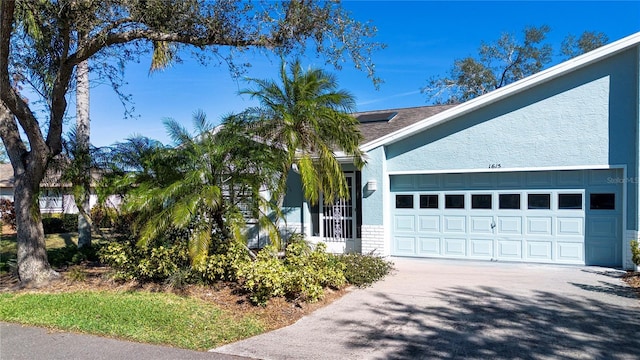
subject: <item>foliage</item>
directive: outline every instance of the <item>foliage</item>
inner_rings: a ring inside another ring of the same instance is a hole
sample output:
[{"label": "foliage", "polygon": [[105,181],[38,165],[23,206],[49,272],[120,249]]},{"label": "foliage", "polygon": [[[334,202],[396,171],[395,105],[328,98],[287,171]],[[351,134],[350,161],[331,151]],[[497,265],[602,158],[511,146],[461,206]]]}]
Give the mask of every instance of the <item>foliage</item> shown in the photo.
[{"label": "foliage", "polygon": [[102,262],[113,268],[115,280],[130,280],[135,279],[143,281],[162,281],[166,280],[177,271],[188,267],[189,261],[186,242],[173,239],[163,244],[160,242],[150,243],[143,246],[137,246],[133,241],[111,242],[102,248],[99,253],[99,257]]},{"label": "foliage", "polygon": [[16,229],[16,217],[14,203],[8,199],[2,198],[0,201],[0,216],[2,223],[8,225],[14,230]]},{"label": "foliage", "polygon": [[196,264],[191,265],[188,254],[186,232],[173,231],[171,236],[166,236],[159,241],[140,246],[130,240],[110,243],[101,249],[99,254],[101,261],[110,266],[114,270],[113,279],[118,280],[163,281],[176,282],[178,276],[183,276],[182,280],[192,283],[198,282],[207,284],[211,284],[217,281],[236,281],[238,270],[242,264],[251,260],[242,242],[236,241],[222,241],[218,239],[213,243],[208,255]]},{"label": "foliage", "polygon": [[103,245],[101,244],[94,244],[80,248],[78,248],[75,244],[65,245],[67,246],[47,250],[47,255],[52,266],[58,268],[71,265],[77,265],[85,261],[95,262],[98,261],[98,253]]},{"label": "foliage", "polygon": [[113,228],[119,220],[119,215],[117,209],[109,206],[105,206],[101,204],[98,204],[92,208],[90,212],[90,216],[94,223],[94,225],[103,228]]},{"label": "foliage", "polygon": [[561,44],[561,54],[567,59],[569,59],[591,51],[608,43],[609,40],[607,35],[601,32],[585,31],[578,37],[571,34],[567,35]]},{"label": "foliage", "polygon": [[219,237],[227,241],[234,238],[241,239],[244,228],[244,219],[239,206],[244,207],[255,218],[267,223],[269,219],[262,209],[273,209],[273,205],[263,198],[260,192],[261,187],[270,183],[275,176],[271,166],[273,153],[268,146],[247,136],[230,121],[224,121],[222,128],[214,129],[203,113],[199,112],[194,115],[195,136],[191,134],[174,120],[165,120],[165,125],[176,146],[174,149],[161,149],[149,159],[153,163],[148,167],[160,169],[147,179],[125,174],[124,181],[138,180],[125,197],[124,211],[136,215],[136,233],[143,245],[159,237],[170,228],[189,230],[187,239],[189,255],[194,265],[205,260],[214,237]]},{"label": "foliage", "polygon": [[369,286],[375,282],[383,278],[391,272],[393,268],[393,263],[376,256],[359,254],[345,254],[338,256],[338,260],[344,267],[344,274],[348,283],[355,286],[364,287]]},{"label": "foliage", "polygon": [[194,264],[191,270],[191,275],[194,280],[206,283],[213,283],[217,281],[237,281],[240,268],[245,264],[251,261],[244,245],[241,241],[235,240],[226,242],[220,241],[215,242],[209,254],[201,263]]},{"label": "foliage", "polygon": [[264,332],[268,326],[251,315],[235,314],[222,309],[211,302],[160,292],[94,292],[85,291],[81,292],[0,294],[0,320],[76,332],[89,333],[141,342],[166,345],[203,351]]},{"label": "foliage", "polygon": [[270,80],[249,79],[256,89],[248,89],[241,92],[259,100],[261,107],[248,109],[243,116],[248,128],[258,136],[285,150],[280,162],[281,179],[275,192],[275,196],[281,204],[286,188],[286,181],[289,170],[295,165],[301,177],[305,197],[313,203],[318,202],[321,191],[326,203],[331,203],[337,198],[348,198],[348,189],[341,165],[336,158],[335,152],[340,151],[351,158],[358,169],[364,165],[363,154],[359,147],[362,137],[358,127],[359,123],[351,114],[355,105],[354,97],[345,90],[338,89],[337,81],[334,76],[320,69],[303,70],[299,60],[291,62],[288,70],[285,60],[281,65],[279,82]]},{"label": "foliage", "polygon": [[346,282],[343,272],[343,266],[330,255],[326,253],[326,246],[322,243],[318,244],[315,249],[311,250],[308,244],[302,240],[294,240],[287,246],[285,258],[279,260],[276,246],[269,245],[259,252],[256,261],[248,263],[240,269],[239,276],[242,280],[243,287],[247,291],[252,302],[264,305],[271,297],[285,296],[291,299],[313,302],[323,297],[325,287],[341,288]]},{"label": "foliage", "polygon": [[[547,35],[550,31],[549,26],[543,25],[539,27],[527,27],[523,30],[521,38],[517,38],[514,34],[508,33],[503,34],[497,41],[490,43],[483,42],[479,48],[477,56],[471,56],[461,59],[456,59],[448,75],[429,79],[427,85],[421,90],[431,102],[453,104],[467,101],[541,71],[545,67],[552,61],[553,47],[545,42]],[[574,35],[568,35],[562,43],[561,55],[570,58],[594,49],[605,44],[608,40],[605,34],[585,31],[577,40]]]},{"label": "foliage", "polygon": [[631,240],[630,244],[632,256],[632,260],[634,264],[639,265],[640,265],[640,249],[639,244],[637,240]]},{"label": "foliage", "polygon": [[62,214],[60,215],[56,214],[54,215],[42,218],[43,227],[45,234],[64,233],[73,232],[77,230],[78,214]]}]

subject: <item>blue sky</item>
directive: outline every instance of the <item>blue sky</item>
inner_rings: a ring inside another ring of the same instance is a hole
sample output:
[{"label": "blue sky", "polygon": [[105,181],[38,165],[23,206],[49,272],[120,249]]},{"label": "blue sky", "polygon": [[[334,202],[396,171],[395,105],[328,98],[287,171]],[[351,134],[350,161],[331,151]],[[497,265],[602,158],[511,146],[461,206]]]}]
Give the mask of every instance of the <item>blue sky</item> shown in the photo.
[{"label": "blue sky", "polygon": [[[569,33],[579,35],[585,30],[604,32],[613,41],[640,31],[640,1],[605,2],[593,1],[537,1],[533,2],[511,1],[488,2],[484,1],[347,1],[343,3],[355,18],[363,21],[371,20],[378,29],[377,41],[387,44],[387,48],[374,54],[377,75],[385,81],[377,91],[365,74],[346,64],[341,71],[328,67],[337,77],[341,87],[350,91],[357,98],[357,111],[427,105],[425,96],[418,91],[432,77],[446,74],[455,59],[475,55],[481,42],[492,42],[505,32],[519,34],[525,26],[549,25],[551,29],[547,40],[558,52],[562,39]],[[255,105],[249,98],[238,95],[238,91],[249,85],[240,79],[232,79],[225,65],[211,65],[204,67],[185,57],[185,63],[148,75],[149,59],[144,59],[138,64],[129,64],[125,72],[126,85],[122,91],[133,95],[134,118],[123,119],[124,108],[111,89],[105,85],[92,88],[91,97],[92,143],[97,146],[106,146],[135,134],[139,134],[169,143],[162,122],[162,118],[174,118],[190,129],[192,114],[201,108],[211,121],[217,123],[222,116]],[[254,55],[247,55],[246,60],[253,64],[246,76],[256,78],[276,78],[279,58]],[[304,66],[323,67],[323,61],[314,57],[302,60]]]}]

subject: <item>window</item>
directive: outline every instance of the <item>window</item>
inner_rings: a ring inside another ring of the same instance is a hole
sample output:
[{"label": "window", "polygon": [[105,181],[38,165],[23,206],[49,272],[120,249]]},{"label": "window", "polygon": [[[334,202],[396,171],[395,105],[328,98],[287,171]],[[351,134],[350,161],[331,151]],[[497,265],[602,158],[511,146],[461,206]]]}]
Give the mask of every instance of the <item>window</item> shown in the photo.
[{"label": "window", "polygon": [[423,209],[437,209],[438,207],[438,195],[436,194],[432,194],[428,195],[420,195],[420,208]]},{"label": "window", "polygon": [[550,194],[528,194],[528,209],[550,209]]},{"label": "window", "polygon": [[445,208],[450,209],[464,209],[464,195],[445,195]]},{"label": "window", "polygon": [[472,194],[471,197],[472,204],[471,205],[472,209],[491,209],[492,207],[492,195],[490,194]]},{"label": "window", "polygon": [[520,194],[500,194],[499,197],[499,209],[520,209]]},{"label": "window", "polygon": [[582,209],[582,194],[558,194],[558,209]]},{"label": "window", "polygon": [[412,208],[414,207],[413,200],[413,195],[396,195],[396,208],[399,209],[407,209]]},{"label": "window", "polygon": [[595,210],[615,210],[615,193],[602,193],[596,194],[592,193],[590,196],[590,209]]}]

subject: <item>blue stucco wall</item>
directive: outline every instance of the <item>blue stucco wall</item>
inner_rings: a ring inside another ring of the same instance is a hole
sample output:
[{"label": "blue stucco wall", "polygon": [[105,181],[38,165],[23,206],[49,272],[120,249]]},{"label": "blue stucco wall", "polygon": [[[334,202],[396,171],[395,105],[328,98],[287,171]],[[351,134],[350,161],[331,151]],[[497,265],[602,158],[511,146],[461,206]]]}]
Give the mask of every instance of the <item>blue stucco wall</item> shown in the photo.
[{"label": "blue stucco wall", "polygon": [[[633,48],[477,110],[393,144],[386,146],[386,171],[399,172],[446,170],[488,169],[491,164],[499,164],[501,168],[516,169],[531,169],[549,167],[584,167],[608,165],[626,165],[628,178],[638,179],[638,116],[639,108],[638,81],[638,48]],[[638,229],[638,181],[627,186],[627,229]],[[372,204],[379,204],[376,198],[372,198]]]},{"label": "blue stucco wall", "polygon": [[[372,150],[367,153],[367,163],[362,170],[362,215],[363,223],[369,225],[383,225],[384,208],[383,205],[383,196],[389,187],[385,188],[385,163],[385,155],[383,146]],[[368,191],[366,185],[369,180],[375,180],[377,183],[377,190],[373,192]]]}]

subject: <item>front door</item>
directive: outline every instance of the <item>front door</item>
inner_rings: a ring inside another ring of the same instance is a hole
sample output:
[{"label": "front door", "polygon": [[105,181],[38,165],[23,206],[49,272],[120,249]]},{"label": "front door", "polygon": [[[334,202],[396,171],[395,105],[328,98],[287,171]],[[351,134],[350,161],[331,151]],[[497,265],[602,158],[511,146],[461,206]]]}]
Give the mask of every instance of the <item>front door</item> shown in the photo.
[{"label": "front door", "polygon": [[338,252],[355,252],[359,251],[356,241],[357,236],[356,225],[356,210],[355,206],[356,202],[355,189],[356,178],[354,173],[344,173],[349,191],[349,198],[338,200],[332,204],[325,204],[321,194],[319,202],[322,210],[320,213],[319,230],[320,240],[328,244],[329,251]]}]

